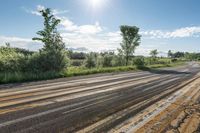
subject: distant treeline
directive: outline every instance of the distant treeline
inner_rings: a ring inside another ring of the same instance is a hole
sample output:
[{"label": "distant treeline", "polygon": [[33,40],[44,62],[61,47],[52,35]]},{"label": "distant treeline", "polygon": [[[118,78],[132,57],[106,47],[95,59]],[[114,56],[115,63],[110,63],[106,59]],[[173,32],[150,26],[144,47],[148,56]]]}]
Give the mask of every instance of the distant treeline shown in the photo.
[{"label": "distant treeline", "polygon": [[195,53],[183,52],[177,51],[179,52],[172,52],[170,49],[168,52],[168,57],[173,58],[184,58],[190,60],[200,60],[200,53]]},{"label": "distant treeline", "polygon": [[[33,72],[38,63],[37,64],[37,60],[35,60],[35,58],[38,54],[38,52],[35,52],[20,48],[15,48],[8,46],[1,46],[0,49],[0,72],[20,72],[18,71],[25,72],[31,71]],[[125,57],[121,55],[114,52],[99,52],[101,53],[93,52],[88,53],[80,52],[76,52],[69,50],[66,49],[66,58],[68,58],[68,66],[70,67],[77,66],[75,67],[80,67],[80,66],[89,68],[96,67],[108,67],[121,66],[125,66],[126,64],[124,57],[125,59]],[[140,65],[138,66],[157,64],[165,64],[182,59],[190,61],[193,60],[200,60],[200,53],[179,52],[173,52],[169,51],[168,54],[168,58],[166,57],[154,57],[151,53],[149,54],[153,56],[148,57],[140,56],[130,56],[130,61],[129,59],[128,65]]]}]

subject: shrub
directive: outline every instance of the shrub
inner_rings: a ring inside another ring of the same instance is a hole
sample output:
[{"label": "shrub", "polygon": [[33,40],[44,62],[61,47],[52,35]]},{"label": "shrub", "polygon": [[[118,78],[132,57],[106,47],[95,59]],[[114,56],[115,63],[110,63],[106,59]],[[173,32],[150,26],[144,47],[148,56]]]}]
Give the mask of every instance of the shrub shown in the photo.
[{"label": "shrub", "polygon": [[144,58],[142,57],[135,57],[133,60],[133,65],[136,65],[138,68],[143,67],[144,67],[145,63]]},{"label": "shrub", "polygon": [[89,53],[86,58],[85,63],[84,61],[85,67],[90,68],[97,66],[96,65],[96,60],[94,54],[95,53]]},{"label": "shrub", "polygon": [[106,54],[103,58],[103,67],[111,67],[112,66],[112,62],[113,56],[108,54]]},{"label": "shrub", "polygon": [[112,62],[112,66],[124,66],[125,64],[125,60],[123,56],[119,55],[115,55],[113,58],[111,64]]},{"label": "shrub", "polygon": [[98,55],[97,57],[96,64],[96,65],[99,69],[99,67],[103,67],[103,63],[104,59],[102,55]]},{"label": "shrub", "polygon": [[70,63],[71,66],[82,66],[83,64],[83,60],[75,59],[77,60],[71,60]]},{"label": "shrub", "polygon": [[174,58],[170,60],[173,62],[176,62],[177,60],[178,59]]},{"label": "shrub", "polygon": [[0,47],[0,72],[10,72],[19,71],[23,71],[26,65],[26,60],[27,62],[26,58],[28,58],[21,53],[17,52],[15,48],[5,47]]}]

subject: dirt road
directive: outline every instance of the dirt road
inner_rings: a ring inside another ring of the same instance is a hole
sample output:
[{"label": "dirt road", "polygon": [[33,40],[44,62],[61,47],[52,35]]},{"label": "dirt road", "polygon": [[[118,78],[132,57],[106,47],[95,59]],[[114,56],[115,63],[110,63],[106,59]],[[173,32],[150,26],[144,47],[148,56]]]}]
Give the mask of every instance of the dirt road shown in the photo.
[{"label": "dirt road", "polygon": [[[188,91],[193,87],[187,85],[193,84],[199,78],[198,73],[200,69],[198,65],[194,63],[191,63],[186,66],[174,68],[150,71],[117,73],[113,74],[102,74],[96,75],[54,80],[23,84],[5,85],[0,85],[0,133],[45,133],[90,132],[135,132],[141,130],[141,132],[146,132],[143,127],[146,124],[154,126],[148,123],[154,121],[152,118],[142,124],[136,129],[137,124],[131,125],[130,118],[136,120],[139,114],[145,113],[145,109],[151,110],[155,104],[160,106],[166,103],[166,98],[173,96],[178,92],[181,94],[185,94],[184,87],[190,88],[186,91]],[[162,130],[151,130],[160,132],[164,130],[171,132],[176,129],[170,128],[162,128]],[[198,88],[195,91],[190,94],[199,94]],[[200,97],[192,95],[196,101]],[[195,119],[188,119],[188,121],[199,121]],[[174,117],[169,121],[172,121],[179,118]],[[184,101],[193,106],[193,103],[188,103],[190,101]],[[200,115],[195,113],[191,117]],[[174,123],[168,123],[168,127]],[[165,108],[170,108],[170,104]],[[125,122],[129,119],[129,124]],[[185,112],[182,108],[179,110]]]}]

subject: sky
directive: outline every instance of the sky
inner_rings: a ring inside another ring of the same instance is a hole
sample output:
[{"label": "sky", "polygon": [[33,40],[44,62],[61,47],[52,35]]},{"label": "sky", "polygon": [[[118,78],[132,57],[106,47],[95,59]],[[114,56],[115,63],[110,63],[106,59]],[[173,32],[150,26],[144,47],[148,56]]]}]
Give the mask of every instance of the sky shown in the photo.
[{"label": "sky", "polygon": [[36,41],[32,41],[32,38],[37,36],[36,32],[43,29],[43,20],[38,11],[45,8],[51,8],[53,13],[57,18],[61,19],[61,23],[59,24],[58,29],[62,36],[67,48],[83,52],[94,51],[99,52],[104,51],[115,50],[120,47],[120,44],[122,40],[119,29],[120,25],[125,25],[136,26],[140,28],[139,34],[142,36],[140,45],[136,50],[136,55],[148,55],[151,50],[158,49],[161,56],[165,56],[168,50],[190,52],[200,52],[200,18],[199,16],[200,10],[199,6],[200,2],[199,0],[0,0],[0,45],[4,45],[6,42],[10,42],[11,46],[23,48],[36,51],[41,48],[43,44]]}]

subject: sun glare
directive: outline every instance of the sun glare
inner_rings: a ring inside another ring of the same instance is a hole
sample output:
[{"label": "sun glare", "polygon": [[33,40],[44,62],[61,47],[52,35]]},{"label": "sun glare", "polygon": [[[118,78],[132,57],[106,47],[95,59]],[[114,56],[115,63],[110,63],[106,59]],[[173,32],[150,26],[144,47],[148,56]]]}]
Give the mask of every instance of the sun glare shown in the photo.
[{"label": "sun glare", "polygon": [[100,8],[102,5],[104,0],[89,0],[90,4],[93,8]]}]

